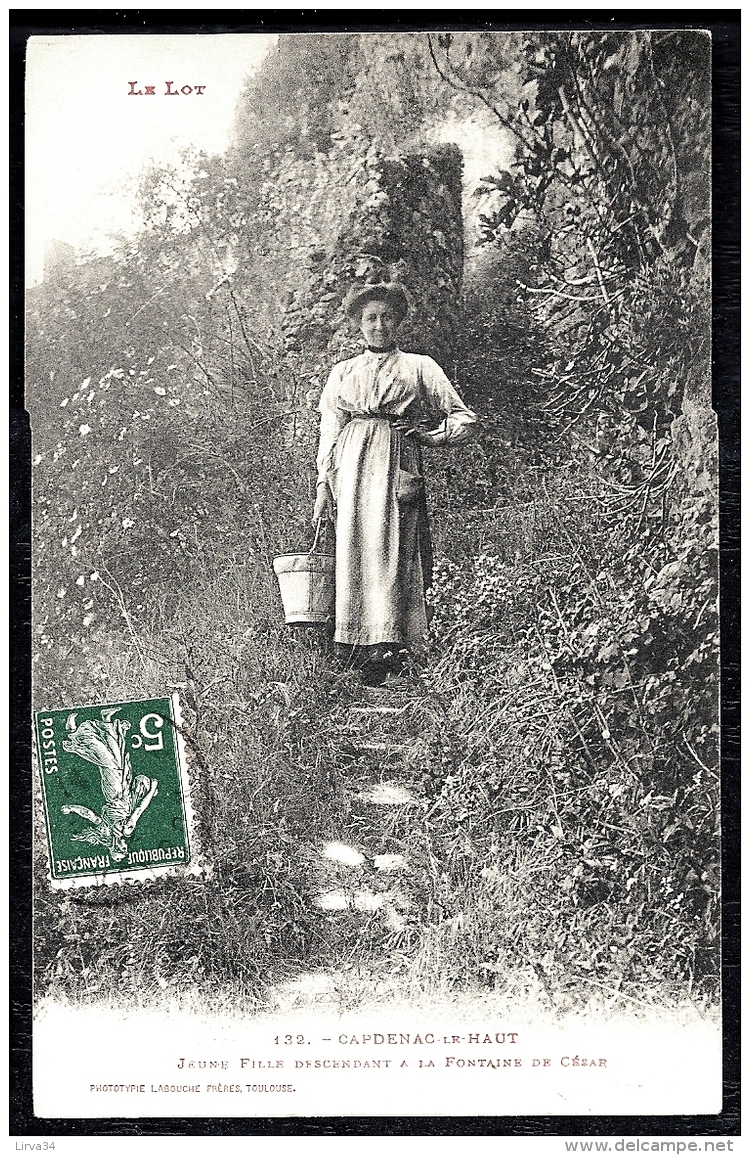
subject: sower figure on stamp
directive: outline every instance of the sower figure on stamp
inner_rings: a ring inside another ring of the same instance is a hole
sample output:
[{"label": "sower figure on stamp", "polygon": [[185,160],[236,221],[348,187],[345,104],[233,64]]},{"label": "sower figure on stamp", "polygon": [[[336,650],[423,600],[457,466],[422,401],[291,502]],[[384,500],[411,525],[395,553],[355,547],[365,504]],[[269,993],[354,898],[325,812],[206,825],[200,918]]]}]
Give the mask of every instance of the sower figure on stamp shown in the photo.
[{"label": "sower figure on stamp", "polygon": [[[336,557],[335,642],[339,651],[360,663],[364,682],[375,684],[402,670],[408,651],[417,649],[427,636],[428,617],[425,593],[431,583],[431,547],[422,468],[422,447],[455,446],[471,437],[476,420],[438,364],[428,356],[400,351],[396,343],[397,332],[409,309],[406,291],[398,284],[378,283],[352,289],[343,303],[348,317],[359,325],[367,349],[361,354],[334,366],[318,404],[321,414],[317,490],[313,521],[329,518],[335,525]],[[438,412],[444,415],[441,424],[430,428]]]},{"label": "sower figure on stamp", "polygon": [[129,753],[125,745],[129,722],[112,719],[119,707],[102,710],[102,721],[87,720],[76,726],[76,713],[70,713],[66,725],[70,737],[63,742],[63,748],[98,767],[104,802],[98,815],[86,805],[66,804],[61,809],[63,814],[76,814],[91,824],[92,829],[70,835],[74,841],[83,841],[103,846],[108,850],[113,861],[120,862],[127,856],[127,840],[133,833],[140,818],[158,791],[157,780],[141,774],[133,775]]}]

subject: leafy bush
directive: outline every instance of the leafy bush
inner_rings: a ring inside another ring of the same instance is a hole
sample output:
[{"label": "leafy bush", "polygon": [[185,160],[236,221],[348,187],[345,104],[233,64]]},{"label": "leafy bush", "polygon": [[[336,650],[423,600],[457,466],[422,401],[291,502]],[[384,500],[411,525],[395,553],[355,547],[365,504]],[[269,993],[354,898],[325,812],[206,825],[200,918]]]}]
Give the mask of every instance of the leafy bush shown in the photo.
[{"label": "leafy bush", "polygon": [[[471,553],[474,526],[468,525],[462,562],[443,560],[437,570],[434,619],[445,646],[427,681],[446,701],[446,718],[427,744],[422,770],[435,797],[435,823],[443,832],[449,882],[444,892],[472,924],[464,886],[467,857],[492,882],[501,911],[473,926],[474,949],[499,953],[495,970],[485,956],[479,965],[500,976],[519,957],[555,973],[555,988],[572,989],[583,974],[614,985],[647,983],[657,975],[676,985],[714,979],[717,965],[719,848],[717,823],[718,783],[716,764],[717,675],[713,648],[685,627],[681,603],[672,609],[669,573],[654,577],[637,550],[624,548],[633,525],[614,524],[603,498],[582,497],[569,487],[538,499],[536,536],[527,517],[520,535],[500,512],[493,519],[497,541],[516,543],[516,561],[506,561],[500,552]],[[701,616],[714,614],[715,587],[702,589]],[[508,879],[521,879],[509,906]],[[477,967],[477,957],[458,952],[467,967]]]}]

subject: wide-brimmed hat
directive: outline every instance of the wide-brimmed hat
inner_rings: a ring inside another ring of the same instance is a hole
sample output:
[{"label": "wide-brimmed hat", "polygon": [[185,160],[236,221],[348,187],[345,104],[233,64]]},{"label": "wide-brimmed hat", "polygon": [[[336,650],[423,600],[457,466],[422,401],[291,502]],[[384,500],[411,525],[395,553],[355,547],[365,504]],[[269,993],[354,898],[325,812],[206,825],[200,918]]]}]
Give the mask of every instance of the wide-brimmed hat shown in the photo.
[{"label": "wide-brimmed hat", "polygon": [[362,309],[369,300],[375,299],[388,301],[400,322],[406,317],[409,307],[409,300],[405,289],[399,284],[392,282],[379,282],[353,286],[349,291],[344,299],[343,305],[345,313],[350,319],[359,321]]}]

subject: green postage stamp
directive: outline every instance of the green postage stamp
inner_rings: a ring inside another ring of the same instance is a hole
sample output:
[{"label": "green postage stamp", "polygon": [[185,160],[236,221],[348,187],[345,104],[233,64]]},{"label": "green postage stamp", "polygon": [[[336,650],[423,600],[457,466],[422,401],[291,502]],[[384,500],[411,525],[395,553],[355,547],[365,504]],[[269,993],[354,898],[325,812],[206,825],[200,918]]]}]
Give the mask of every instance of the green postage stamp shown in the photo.
[{"label": "green postage stamp", "polygon": [[187,773],[181,738],[177,697],[169,697],[35,713],[35,735],[49,858],[49,878],[54,888],[143,878],[190,866],[195,860]]}]

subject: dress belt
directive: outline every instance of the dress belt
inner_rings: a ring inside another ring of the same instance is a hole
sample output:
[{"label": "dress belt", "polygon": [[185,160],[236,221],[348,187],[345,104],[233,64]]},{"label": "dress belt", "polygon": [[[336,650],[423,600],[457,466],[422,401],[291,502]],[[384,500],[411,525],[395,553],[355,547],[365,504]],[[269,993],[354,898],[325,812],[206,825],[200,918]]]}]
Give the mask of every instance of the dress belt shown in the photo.
[{"label": "dress belt", "polygon": [[351,414],[351,420],[376,420],[387,421],[390,425],[404,420],[404,416],[390,413],[367,413],[365,414]]},{"label": "dress belt", "polygon": [[[392,425],[399,422],[406,420],[405,416],[391,413],[371,413],[367,414],[350,414],[350,420],[375,421],[385,421]],[[404,469],[404,454],[410,441],[406,438],[402,438],[400,450],[400,465]],[[419,466],[417,471],[421,473],[421,466]],[[413,464],[408,467],[413,469]],[[413,442],[410,444],[416,448]],[[421,461],[419,457],[416,460]]]}]

